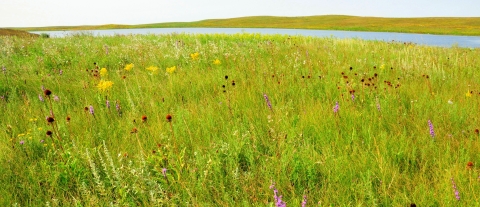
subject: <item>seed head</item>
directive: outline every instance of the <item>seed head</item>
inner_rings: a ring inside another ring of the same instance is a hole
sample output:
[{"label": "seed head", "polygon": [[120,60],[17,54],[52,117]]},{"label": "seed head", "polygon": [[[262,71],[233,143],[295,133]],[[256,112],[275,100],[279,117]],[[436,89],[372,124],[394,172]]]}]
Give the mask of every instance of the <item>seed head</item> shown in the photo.
[{"label": "seed head", "polygon": [[172,118],[173,117],[169,114],[167,114],[166,117],[167,122],[171,122]]},{"label": "seed head", "polygon": [[142,119],[142,122],[146,122],[147,120],[147,116],[145,115],[143,115],[141,119]]},{"label": "seed head", "polygon": [[50,90],[46,89],[44,91],[44,95],[48,97],[50,96],[52,92]]},{"label": "seed head", "polygon": [[46,118],[47,122],[50,123],[54,122],[55,121],[53,117],[50,116]]},{"label": "seed head", "polygon": [[53,134],[52,131],[48,130],[46,133],[47,136],[51,136]]}]

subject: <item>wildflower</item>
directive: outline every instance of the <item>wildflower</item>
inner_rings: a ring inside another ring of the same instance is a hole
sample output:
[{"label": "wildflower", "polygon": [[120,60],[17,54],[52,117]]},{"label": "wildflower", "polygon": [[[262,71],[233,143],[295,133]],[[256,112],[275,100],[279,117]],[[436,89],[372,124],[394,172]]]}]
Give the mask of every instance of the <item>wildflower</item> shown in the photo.
[{"label": "wildflower", "polygon": [[275,206],[278,207],[286,207],[286,203],[283,201],[282,200],[282,196],[280,195],[279,197],[278,192],[279,191],[275,188],[275,184],[273,182],[270,187],[268,188],[273,189],[274,193]]},{"label": "wildflower", "polygon": [[69,123],[71,119],[70,116],[67,116],[66,119],[67,123]]},{"label": "wildflower", "polygon": [[216,65],[220,65],[221,63],[222,62],[218,59],[217,59],[213,61],[213,64]]},{"label": "wildflower", "polygon": [[43,98],[39,93],[38,97],[41,102],[45,101],[44,100]]},{"label": "wildflower", "polygon": [[138,131],[138,129],[134,127],[134,129],[133,127],[130,133],[137,133]]},{"label": "wildflower", "polygon": [[22,139],[19,143],[22,145],[23,145],[25,141],[23,140]]},{"label": "wildflower", "polygon": [[467,169],[472,169],[474,165],[474,163],[470,161],[467,163]]},{"label": "wildflower", "polygon": [[454,181],[453,176],[451,179],[452,184],[452,188],[454,189],[455,198],[458,200],[456,201],[460,201],[460,195],[455,182]]},{"label": "wildflower", "polygon": [[383,63],[380,67],[380,69],[384,69],[385,67],[385,65]]},{"label": "wildflower", "polygon": [[104,45],[106,55],[110,54],[109,53],[109,49],[107,45]]},{"label": "wildflower", "polygon": [[100,75],[103,76],[107,75],[108,72],[106,68],[102,68],[100,71]]},{"label": "wildflower", "polygon": [[47,98],[48,97],[50,96],[52,92],[50,90],[46,89],[44,90],[44,94]]},{"label": "wildflower", "polygon": [[337,101],[333,109],[334,113],[337,113],[339,109],[339,105],[338,101]]},{"label": "wildflower", "polygon": [[453,104],[453,101],[452,100],[448,100],[447,104],[448,103],[449,104]]},{"label": "wildflower", "polygon": [[147,121],[147,117],[148,116],[144,115],[141,117],[142,121],[142,122],[146,122]]},{"label": "wildflower", "polygon": [[43,138],[41,141],[40,139],[40,143],[44,143],[44,142]]},{"label": "wildflower", "polygon": [[197,52],[190,54],[190,57],[193,59],[191,60],[195,60],[199,59],[199,53]]},{"label": "wildflower", "polygon": [[376,100],[376,107],[379,112],[381,109],[381,108],[378,98]]},{"label": "wildflower", "polygon": [[127,71],[130,71],[134,66],[134,64],[132,63],[128,64],[127,64],[124,69]]},{"label": "wildflower", "polygon": [[432,120],[428,120],[429,130],[430,128],[430,134],[432,137],[433,139],[435,136],[435,134],[433,125],[431,121]]},{"label": "wildflower", "polygon": [[155,73],[158,69],[158,67],[152,66],[149,67],[145,69],[148,70],[152,72],[153,73]]},{"label": "wildflower", "polygon": [[63,75],[63,70],[59,70],[59,75]]},{"label": "wildflower", "polygon": [[176,69],[176,66],[174,66],[166,68],[166,72],[170,74],[174,73]]},{"label": "wildflower", "polygon": [[162,168],[162,170],[161,171],[163,176],[166,177],[166,176],[167,169],[166,168]]},{"label": "wildflower", "polygon": [[106,106],[109,110],[110,107],[110,103],[109,100],[106,100]]},{"label": "wildflower", "polygon": [[473,93],[473,91],[469,91],[466,93],[466,97],[471,97]]},{"label": "wildflower", "polygon": [[302,207],[306,207],[307,202],[307,198],[305,194],[303,197],[303,200],[301,204]]},{"label": "wildflower", "polygon": [[352,102],[353,101],[355,100],[355,96],[353,92],[351,95]]},{"label": "wildflower", "polygon": [[173,117],[169,114],[166,115],[167,122],[171,122],[172,118]]},{"label": "wildflower", "polygon": [[116,110],[120,113],[121,108],[118,100],[116,103]]},{"label": "wildflower", "polygon": [[52,131],[48,130],[46,133],[47,136],[51,136],[53,134]]},{"label": "wildflower", "polygon": [[272,109],[272,107],[268,97],[265,93],[263,95],[267,105],[268,106],[271,111]]},{"label": "wildflower", "polygon": [[102,91],[104,91],[110,89],[113,85],[114,83],[112,81],[108,81],[100,80],[99,84],[97,86],[98,89]]},{"label": "wildflower", "polygon": [[94,109],[92,105],[90,105],[89,108],[89,112],[90,114],[94,115]]},{"label": "wildflower", "polygon": [[56,102],[60,101],[59,97],[56,95],[54,95],[54,99],[53,97],[54,101],[58,101]]}]

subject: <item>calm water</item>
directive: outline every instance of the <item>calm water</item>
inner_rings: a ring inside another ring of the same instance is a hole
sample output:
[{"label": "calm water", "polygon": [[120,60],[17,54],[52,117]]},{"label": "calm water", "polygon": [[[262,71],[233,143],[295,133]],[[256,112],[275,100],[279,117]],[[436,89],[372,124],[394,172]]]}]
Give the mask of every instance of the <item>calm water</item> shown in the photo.
[{"label": "calm water", "polygon": [[[122,35],[133,34],[160,34],[181,33],[202,34],[221,33],[225,34],[248,33],[273,34],[298,35],[321,37],[354,38],[358,38],[368,40],[393,41],[400,42],[410,42],[423,45],[449,47],[456,45],[461,47],[476,48],[480,48],[480,36],[464,36],[442,35],[417,34],[401,33],[377,32],[365,32],[343,31],[321,30],[287,29],[233,28],[147,28],[145,29],[124,29],[102,30],[91,30],[81,31],[101,36],[118,34]],[[32,32],[37,34],[44,33],[48,33],[52,37],[63,37],[80,31],[44,31],[40,32]]]}]

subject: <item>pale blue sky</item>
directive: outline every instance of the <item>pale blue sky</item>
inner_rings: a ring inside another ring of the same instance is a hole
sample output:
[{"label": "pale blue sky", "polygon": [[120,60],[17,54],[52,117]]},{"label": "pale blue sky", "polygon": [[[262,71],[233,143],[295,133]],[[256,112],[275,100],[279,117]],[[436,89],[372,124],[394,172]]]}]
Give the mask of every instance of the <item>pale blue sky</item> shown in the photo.
[{"label": "pale blue sky", "polygon": [[113,1],[99,0],[0,0],[0,27],[21,27],[54,26],[92,25],[107,24],[135,24],[169,22],[195,21],[200,20],[266,15],[273,16],[303,16],[336,14],[360,16],[391,17],[480,17],[480,0],[117,0]]}]

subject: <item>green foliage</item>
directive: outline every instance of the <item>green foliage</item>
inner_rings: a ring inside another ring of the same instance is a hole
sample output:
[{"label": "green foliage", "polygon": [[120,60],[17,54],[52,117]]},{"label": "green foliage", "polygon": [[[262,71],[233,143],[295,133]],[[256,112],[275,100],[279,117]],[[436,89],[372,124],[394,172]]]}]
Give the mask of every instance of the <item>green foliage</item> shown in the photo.
[{"label": "green foliage", "polygon": [[[63,38],[30,38],[0,37],[0,67],[5,67],[0,83],[0,121],[1,125],[0,142],[0,205],[5,206],[108,206],[274,206],[273,191],[268,187],[273,183],[288,206],[299,206],[305,194],[308,205],[347,206],[404,206],[414,202],[418,206],[474,206],[479,204],[476,195],[479,190],[479,153],[480,59],[480,49],[426,47],[405,43],[259,34],[209,35],[172,34],[168,35],[136,35],[96,37],[86,32]],[[455,180],[461,199],[457,202],[450,178]],[[435,136],[430,135],[428,120],[433,123]],[[335,113],[333,109],[337,101],[340,109]],[[55,119],[48,124],[46,117]],[[175,70],[165,71],[175,65]],[[51,91],[50,96],[42,87]]]}]

